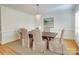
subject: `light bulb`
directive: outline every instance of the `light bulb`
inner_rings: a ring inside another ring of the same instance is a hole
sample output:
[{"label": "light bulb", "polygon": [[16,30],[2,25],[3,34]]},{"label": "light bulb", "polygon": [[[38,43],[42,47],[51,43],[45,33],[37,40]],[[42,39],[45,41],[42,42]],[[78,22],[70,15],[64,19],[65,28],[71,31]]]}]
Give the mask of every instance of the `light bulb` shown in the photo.
[{"label": "light bulb", "polygon": [[39,14],[36,15],[36,20],[40,20],[41,19],[41,15]]}]

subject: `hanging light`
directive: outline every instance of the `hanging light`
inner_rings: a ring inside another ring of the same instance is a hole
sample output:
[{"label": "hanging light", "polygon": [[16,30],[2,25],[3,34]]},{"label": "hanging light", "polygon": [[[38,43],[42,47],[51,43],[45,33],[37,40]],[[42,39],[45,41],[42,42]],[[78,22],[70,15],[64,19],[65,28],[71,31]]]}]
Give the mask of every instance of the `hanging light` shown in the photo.
[{"label": "hanging light", "polygon": [[41,19],[41,15],[39,13],[39,4],[36,4],[37,10],[36,16],[36,20],[40,20]]},{"label": "hanging light", "polygon": [[40,14],[36,14],[36,19],[39,20],[41,19],[41,15]]}]

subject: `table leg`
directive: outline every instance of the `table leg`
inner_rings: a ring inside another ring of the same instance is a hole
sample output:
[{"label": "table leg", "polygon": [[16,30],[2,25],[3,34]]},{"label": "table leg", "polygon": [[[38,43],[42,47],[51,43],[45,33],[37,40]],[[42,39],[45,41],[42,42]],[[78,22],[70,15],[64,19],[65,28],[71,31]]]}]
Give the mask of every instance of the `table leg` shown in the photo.
[{"label": "table leg", "polygon": [[51,39],[52,38],[48,38],[47,41],[47,50],[51,50],[49,48],[49,42]]},{"label": "table leg", "polygon": [[47,40],[47,50],[49,50],[49,40]]},{"label": "table leg", "polygon": [[33,38],[30,38],[30,48],[34,47],[33,46]]},{"label": "table leg", "polygon": [[50,38],[47,38],[47,50],[49,50],[49,44]]}]

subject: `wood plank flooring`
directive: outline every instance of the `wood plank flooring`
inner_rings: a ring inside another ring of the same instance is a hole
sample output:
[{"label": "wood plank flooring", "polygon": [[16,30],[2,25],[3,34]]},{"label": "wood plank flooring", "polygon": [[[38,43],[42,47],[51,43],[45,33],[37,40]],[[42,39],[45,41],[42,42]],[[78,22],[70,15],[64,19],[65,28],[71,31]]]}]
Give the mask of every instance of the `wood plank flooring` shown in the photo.
[{"label": "wood plank flooring", "polygon": [[[8,45],[12,45],[18,41],[15,41],[1,46],[0,47],[0,55],[20,55],[24,52],[21,53],[18,53],[18,51],[16,51],[13,49],[7,46]],[[70,50],[69,52],[72,51],[70,52],[75,52],[73,53],[79,55],[79,48],[73,40],[65,40],[65,42]]]},{"label": "wood plank flooring", "polygon": [[0,46],[0,55],[15,55],[20,54],[16,52],[12,49],[8,47],[3,45],[4,46]]},{"label": "wood plank flooring", "polygon": [[65,40],[65,42],[71,51],[79,55],[79,48],[75,42],[74,40],[67,40],[69,39]]}]

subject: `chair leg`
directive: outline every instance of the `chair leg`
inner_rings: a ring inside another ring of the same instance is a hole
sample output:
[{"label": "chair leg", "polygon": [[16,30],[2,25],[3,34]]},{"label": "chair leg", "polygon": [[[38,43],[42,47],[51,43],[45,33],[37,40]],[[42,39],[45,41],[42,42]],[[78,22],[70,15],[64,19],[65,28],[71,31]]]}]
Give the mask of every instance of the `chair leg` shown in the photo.
[{"label": "chair leg", "polygon": [[62,55],[64,55],[63,44],[62,46]]}]

